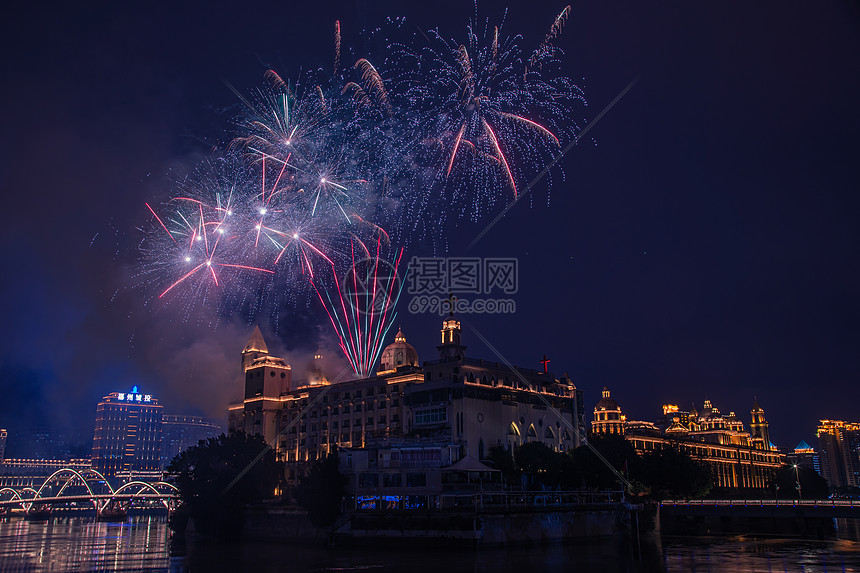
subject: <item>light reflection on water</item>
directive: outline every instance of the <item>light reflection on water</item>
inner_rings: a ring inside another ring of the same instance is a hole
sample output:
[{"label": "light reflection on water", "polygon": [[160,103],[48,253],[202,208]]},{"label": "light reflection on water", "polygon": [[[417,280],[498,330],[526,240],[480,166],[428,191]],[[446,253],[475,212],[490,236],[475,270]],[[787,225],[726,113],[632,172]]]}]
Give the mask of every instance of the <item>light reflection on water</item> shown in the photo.
[{"label": "light reflection on water", "polygon": [[618,573],[677,572],[860,572],[860,522],[840,522],[838,539],[820,540],[775,539],[734,536],[643,538],[640,545],[622,540],[602,540],[551,546],[473,550],[460,548],[408,549],[395,542],[377,546],[338,547],[328,548],[318,545],[259,541],[228,544],[206,541],[183,543],[171,541],[164,516],[137,516],[124,523],[99,523],[91,517],[63,517],[45,521],[30,521],[20,518],[0,518],[0,571],[54,572],[77,571],[185,571],[324,572],[348,571],[431,573],[491,573],[547,571]]},{"label": "light reflection on water", "polygon": [[20,517],[0,518],[0,571],[113,571],[153,571],[168,570],[170,561],[168,535],[164,518],[143,516],[133,518],[124,523],[112,523],[100,522],[91,517],[61,517],[43,521],[29,521]]}]

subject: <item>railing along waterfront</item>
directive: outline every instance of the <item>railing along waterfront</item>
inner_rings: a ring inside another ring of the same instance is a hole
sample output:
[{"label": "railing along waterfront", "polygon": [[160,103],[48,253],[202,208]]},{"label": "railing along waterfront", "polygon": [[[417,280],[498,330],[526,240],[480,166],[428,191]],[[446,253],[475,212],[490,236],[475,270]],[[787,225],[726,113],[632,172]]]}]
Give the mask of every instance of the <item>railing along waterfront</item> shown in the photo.
[{"label": "railing along waterfront", "polygon": [[390,495],[375,493],[353,496],[346,500],[345,507],[357,512],[421,511],[442,512],[487,511],[539,511],[573,509],[586,506],[618,504],[624,501],[624,493],[620,491],[521,491],[515,492],[493,491],[407,495]]},{"label": "railing along waterfront", "polygon": [[819,500],[775,499],[730,499],[726,500],[714,499],[698,499],[694,500],[664,500],[659,504],[663,507],[753,507],[759,506],[764,507],[768,506],[775,507],[810,507],[833,508],[860,508],[860,500],[841,500],[827,499]]}]

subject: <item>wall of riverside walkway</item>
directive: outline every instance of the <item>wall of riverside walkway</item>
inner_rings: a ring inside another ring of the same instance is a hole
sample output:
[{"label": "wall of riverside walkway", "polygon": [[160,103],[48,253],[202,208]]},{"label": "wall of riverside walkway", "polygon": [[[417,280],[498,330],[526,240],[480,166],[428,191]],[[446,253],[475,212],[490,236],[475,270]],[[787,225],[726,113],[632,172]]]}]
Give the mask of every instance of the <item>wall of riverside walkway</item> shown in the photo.
[{"label": "wall of riverside walkway", "polygon": [[642,507],[619,503],[589,507],[544,509],[529,511],[484,511],[454,514],[449,513],[411,514],[355,514],[334,533],[335,538],[342,540],[395,539],[426,540],[441,539],[469,541],[480,545],[525,544],[543,543],[569,539],[626,535],[634,532]]},{"label": "wall of riverside walkway", "polygon": [[539,544],[569,539],[583,539],[601,537],[614,537],[637,534],[636,524],[642,532],[654,529],[654,512],[640,506],[622,503],[573,508],[548,508],[529,511],[439,512],[422,513],[414,512],[363,512],[342,515],[332,528],[318,528],[310,522],[305,511],[297,508],[277,507],[254,507],[246,509],[242,537],[248,539],[304,543],[360,543],[398,539],[418,544],[442,540],[459,541],[473,545]]},{"label": "wall of riverside walkway", "polygon": [[288,542],[310,542],[317,541],[321,543],[328,542],[330,538],[330,532],[326,529],[320,529],[311,523],[305,510],[296,508],[285,508],[274,507],[270,508],[254,507],[246,510],[244,517],[244,526],[241,537],[248,540],[274,540]]}]

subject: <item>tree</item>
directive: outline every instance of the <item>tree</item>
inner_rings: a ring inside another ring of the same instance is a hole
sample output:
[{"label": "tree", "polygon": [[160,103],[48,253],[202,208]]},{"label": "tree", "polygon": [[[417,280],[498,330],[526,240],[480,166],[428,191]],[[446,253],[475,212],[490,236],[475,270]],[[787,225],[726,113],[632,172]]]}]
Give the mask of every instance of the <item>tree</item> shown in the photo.
[{"label": "tree", "polygon": [[714,485],[709,471],[687,454],[672,447],[665,447],[660,449],[648,452],[642,457],[640,466],[637,472],[637,478],[649,488],[652,496],[657,499],[674,498],[690,499],[704,497]]},{"label": "tree", "polygon": [[[783,465],[775,474],[774,481],[777,486],[777,497],[784,499],[796,499],[799,492],[803,499],[828,499],[829,489],[826,481],[816,472],[803,466]],[[796,489],[798,476],[800,480],[800,492]]]},{"label": "tree", "polygon": [[[581,487],[592,487],[606,489],[617,489],[620,485],[620,481],[613,471],[601,460],[594,453],[589,447],[584,445],[576,449],[570,454],[572,461],[574,485]],[[596,434],[589,437],[589,444],[599,452],[611,465],[614,469],[629,479],[638,475],[640,468],[640,458],[631,443],[621,435],[609,434],[602,435]]]},{"label": "tree", "polygon": [[339,472],[337,454],[331,454],[325,458],[317,460],[296,490],[295,495],[300,505],[308,511],[308,516],[311,522],[318,527],[326,527],[333,524],[341,512],[343,499],[346,492],[346,477]]},{"label": "tree", "polygon": [[503,477],[507,483],[519,483],[520,478],[520,474],[510,450],[500,445],[494,445],[489,448],[488,455],[488,460],[494,468],[501,471]]},{"label": "tree", "polygon": [[[223,538],[233,537],[240,533],[243,525],[243,508],[249,503],[273,497],[283,475],[282,464],[276,461],[274,453],[260,435],[248,435],[243,432],[233,432],[202,441],[172,459],[167,468],[171,481],[178,487],[182,501],[182,515],[192,518],[198,532]],[[172,526],[181,526],[181,523],[172,522]]]}]

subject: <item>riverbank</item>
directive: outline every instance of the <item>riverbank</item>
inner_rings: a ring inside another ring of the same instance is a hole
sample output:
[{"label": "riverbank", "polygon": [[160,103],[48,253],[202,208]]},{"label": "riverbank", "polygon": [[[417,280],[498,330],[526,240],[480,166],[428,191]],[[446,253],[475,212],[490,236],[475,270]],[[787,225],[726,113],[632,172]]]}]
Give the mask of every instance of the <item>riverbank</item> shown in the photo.
[{"label": "riverbank", "polygon": [[655,508],[621,502],[606,504],[584,504],[568,507],[431,512],[423,511],[384,512],[364,511],[342,515],[330,528],[316,528],[303,510],[297,508],[256,506],[248,509],[244,516],[243,539],[262,539],[286,542],[314,542],[350,545],[397,540],[412,545],[445,543],[469,546],[489,546],[550,543],[567,540],[638,536],[640,531],[653,530]]},{"label": "riverbank", "polygon": [[812,540],[742,536],[643,536],[639,545],[615,536],[565,541],[546,544],[484,547],[478,550],[469,545],[415,546],[400,542],[326,546],[320,543],[301,542],[289,544],[273,539],[239,539],[227,541],[199,538],[178,539],[170,536],[165,517],[138,517],[121,524],[97,522],[94,518],[55,518],[46,522],[33,522],[18,518],[0,518],[0,571],[27,571],[33,573],[93,571],[211,572],[253,571],[259,573],[348,570],[381,573],[438,573],[473,573],[480,570],[507,573],[537,570],[549,572],[574,570],[578,573],[609,573],[775,571],[860,571],[860,521],[840,522],[834,539]]}]

